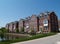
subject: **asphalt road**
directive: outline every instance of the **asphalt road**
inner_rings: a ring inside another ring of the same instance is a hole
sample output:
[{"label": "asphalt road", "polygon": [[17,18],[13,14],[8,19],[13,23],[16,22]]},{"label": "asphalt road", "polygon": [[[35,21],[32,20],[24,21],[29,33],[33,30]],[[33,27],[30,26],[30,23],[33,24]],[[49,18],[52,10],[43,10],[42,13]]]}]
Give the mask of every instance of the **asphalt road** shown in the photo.
[{"label": "asphalt road", "polygon": [[46,37],[33,40],[21,42],[15,43],[12,44],[58,44],[56,43],[60,41],[60,33],[57,34],[52,36],[50,36]]}]

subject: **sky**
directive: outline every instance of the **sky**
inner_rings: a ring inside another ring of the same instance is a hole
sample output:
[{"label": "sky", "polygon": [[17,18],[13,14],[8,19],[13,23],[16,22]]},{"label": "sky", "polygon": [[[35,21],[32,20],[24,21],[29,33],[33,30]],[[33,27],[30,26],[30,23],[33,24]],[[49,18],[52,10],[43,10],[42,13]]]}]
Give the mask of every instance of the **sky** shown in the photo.
[{"label": "sky", "polygon": [[58,17],[59,20],[60,18],[60,0],[0,0],[0,27],[3,27],[8,23],[20,20],[21,18],[25,18],[32,15],[32,14],[36,14],[37,15],[42,12],[49,11],[54,11]]}]

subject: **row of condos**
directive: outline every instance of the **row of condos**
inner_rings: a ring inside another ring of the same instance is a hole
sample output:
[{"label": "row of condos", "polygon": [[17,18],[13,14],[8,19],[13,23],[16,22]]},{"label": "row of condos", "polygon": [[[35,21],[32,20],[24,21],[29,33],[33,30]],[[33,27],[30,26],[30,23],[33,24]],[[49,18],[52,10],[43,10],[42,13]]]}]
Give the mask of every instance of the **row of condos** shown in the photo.
[{"label": "row of condos", "polygon": [[54,32],[58,32],[59,31],[58,28],[58,19],[55,13],[56,12],[42,12],[44,13],[40,13],[40,14],[36,16],[37,15],[32,15],[30,18],[30,16],[24,19],[21,19],[18,21],[13,22],[6,24],[6,28],[8,31],[9,32],[16,32],[18,30],[20,33],[23,27],[24,31],[25,32],[30,33],[31,31],[32,30],[37,33],[43,33]]}]

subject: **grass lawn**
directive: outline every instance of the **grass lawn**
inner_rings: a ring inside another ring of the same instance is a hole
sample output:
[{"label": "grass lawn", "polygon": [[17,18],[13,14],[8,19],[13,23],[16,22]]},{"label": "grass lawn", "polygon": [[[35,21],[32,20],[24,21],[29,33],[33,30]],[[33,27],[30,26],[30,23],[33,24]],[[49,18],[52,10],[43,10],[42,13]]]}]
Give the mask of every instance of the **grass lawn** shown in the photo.
[{"label": "grass lawn", "polygon": [[48,33],[46,34],[40,34],[32,35],[31,37],[27,37],[18,39],[12,40],[1,41],[0,44],[8,44],[18,42],[26,41],[35,39],[44,37],[54,35],[57,33]]}]

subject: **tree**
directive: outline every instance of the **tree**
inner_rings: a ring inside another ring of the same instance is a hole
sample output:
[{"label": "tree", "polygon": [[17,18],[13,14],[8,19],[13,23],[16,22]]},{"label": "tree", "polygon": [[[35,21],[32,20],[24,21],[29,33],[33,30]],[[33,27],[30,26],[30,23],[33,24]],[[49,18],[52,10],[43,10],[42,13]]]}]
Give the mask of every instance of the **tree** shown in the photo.
[{"label": "tree", "polygon": [[6,30],[3,26],[1,29],[0,27],[0,32],[1,30],[4,34],[5,33],[7,32],[7,28]]},{"label": "tree", "polygon": [[19,29],[16,29],[16,32],[19,33]]},{"label": "tree", "polygon": [[7,28],[6,30],[3,26],[1,29],[0,27],[0,35],[2,40],[4,40],[4,36],[7,31]]},{"label": "tree", "polygon": [[34,28],[32,26],[30,34],[33,35],[37,34],[36,33],[34,30]]},{"label": "tree", "polygon": [[21,32],[24,32],[24,28],[22,26],[21,28]]}]

